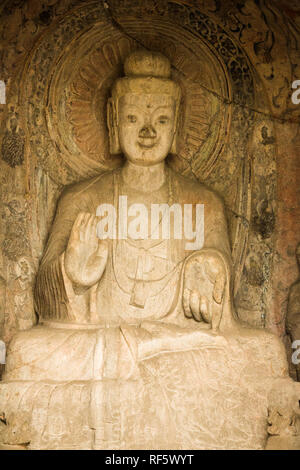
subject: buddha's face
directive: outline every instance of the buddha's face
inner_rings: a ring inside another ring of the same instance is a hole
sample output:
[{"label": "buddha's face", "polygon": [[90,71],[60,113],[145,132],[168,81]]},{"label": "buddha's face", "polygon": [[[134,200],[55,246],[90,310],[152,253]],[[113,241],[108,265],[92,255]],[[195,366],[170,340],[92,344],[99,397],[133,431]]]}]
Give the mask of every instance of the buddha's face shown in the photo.
[{"label": "buddha's face", "polygon": [[170,151],[174,137],[175,129],[175,99],[168,95],[150,94],[130,94],[123,95],[119,100],[119,105],[118,128],[121,150],[129,161],[138,165],[145,166],[150,166],[164,160]]}]

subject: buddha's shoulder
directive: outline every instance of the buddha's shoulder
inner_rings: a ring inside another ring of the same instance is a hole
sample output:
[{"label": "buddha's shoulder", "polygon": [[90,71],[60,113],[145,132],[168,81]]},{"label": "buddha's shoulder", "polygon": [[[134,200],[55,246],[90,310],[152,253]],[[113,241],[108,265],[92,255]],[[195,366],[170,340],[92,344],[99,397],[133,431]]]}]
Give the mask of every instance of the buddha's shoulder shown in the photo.
[{"label": "buddha's shoulder", "polygon": [[199,202],[217,204],[222,206],[223,204],[222,198],[213,190],[204,184],[198,181],[179,174],[171,170],[171,174],[176,182],[181,196],[188,200],[195,201]]},{"label": "buddha's shoulder", "polygon": [[64,190],[62,194],[61,199],[73,199],[89,197],[93,197],[94,195],[98,197],[102,194],[105,195],[112,192],[113,190],[115,170],[111,170],[102,173],[92,178],[67,186]]}]

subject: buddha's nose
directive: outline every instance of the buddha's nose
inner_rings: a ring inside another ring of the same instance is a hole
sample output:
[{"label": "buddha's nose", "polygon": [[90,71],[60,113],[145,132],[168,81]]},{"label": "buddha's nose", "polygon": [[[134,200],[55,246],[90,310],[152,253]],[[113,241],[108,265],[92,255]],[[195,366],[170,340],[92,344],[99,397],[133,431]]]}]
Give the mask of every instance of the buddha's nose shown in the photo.
[{"label": "buddha's nose", "polygon": [[145,125],[140,129],[139,133],[139,137],[144,138],[156,138],[156,134],[157,136],[155,129],[149,124],[150,125]]}]

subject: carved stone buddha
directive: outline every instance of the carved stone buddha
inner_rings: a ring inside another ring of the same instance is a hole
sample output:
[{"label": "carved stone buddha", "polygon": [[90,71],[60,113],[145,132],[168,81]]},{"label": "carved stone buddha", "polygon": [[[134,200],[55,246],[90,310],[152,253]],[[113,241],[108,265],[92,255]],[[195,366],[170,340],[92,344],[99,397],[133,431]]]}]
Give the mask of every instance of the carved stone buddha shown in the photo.
[{"label": "carved stone buddha", "polygon": [[231,254],[223,201],[205,186],[175,173],[164,162],[169,153],[176,153],[178,124],[181,96],[180,86],[171,79],[169,60],[160,54],[137,50],[126,59],[124,67],[125,76],[115,82],[108,104],[107,117],[111,154],[124,154],[125,162],[122,167],[67,188],[62,194],[36,281],[35,298],[40,323],[30,330],[19,332],[9,346],[4,380],[1,384],[0,407],[8,422],[0,426],[0,442],[4,445],[22,445],[35,449],[164,449],[195,449],[264,448],[267,437],[268,396],[272,392],[274,410],[274,389],[287,383],[291,388],[284,348],[278,338],[262,330],[251,330],[239,322],[233,308]]}]

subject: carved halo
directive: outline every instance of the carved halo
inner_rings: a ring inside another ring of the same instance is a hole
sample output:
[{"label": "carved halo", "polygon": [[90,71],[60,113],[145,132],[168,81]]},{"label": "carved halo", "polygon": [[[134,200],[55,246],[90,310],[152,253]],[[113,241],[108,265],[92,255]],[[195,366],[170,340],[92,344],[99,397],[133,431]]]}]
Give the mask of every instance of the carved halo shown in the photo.
[{"label": "carved halo", "polygon": [[[52,140],[61,151],[63,158],[67,158],[69,163],[80,177],[86,177],[104,168],[111,168],[120,164],[120,158],[109,156],[106,117],[106,105],[113,81],[119,76],[123,75],[123,63],[127,55],[139,46],[135,41],[122,35],[119,31],[110,31],[109,38],[97,27],[82,36],[62,56],[49,84],[49,104],[47,108],[48,129]],[[145,31],[144,46],[162,52],[172,61],[172,77],[180,84],[183,94],[178,157],[171,163],[185,174],[205,177],[210,173],[226,141],[227,130],[230,120],[230,106],[225,111],[218,98],[207,90],[217,88],[222,94],[229,89],[225,74],[204,43],[201,51],[198,44],[193,51],[185,46],[184,41],[179,42],[170,26],[169,31],[164,29],[164,38],[158,43],[151,36],[150,32]]]}]

